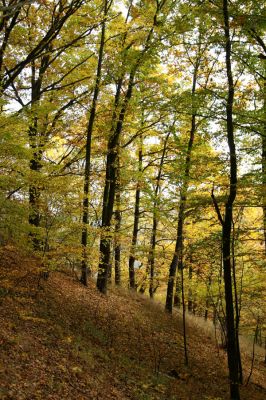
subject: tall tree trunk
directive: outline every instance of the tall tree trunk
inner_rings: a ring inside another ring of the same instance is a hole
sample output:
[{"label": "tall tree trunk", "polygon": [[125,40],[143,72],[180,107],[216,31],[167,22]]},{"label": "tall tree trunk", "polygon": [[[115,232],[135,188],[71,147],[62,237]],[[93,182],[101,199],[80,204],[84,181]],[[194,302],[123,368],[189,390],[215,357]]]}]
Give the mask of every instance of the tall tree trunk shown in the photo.
[{"label": "tall tree trunk", "polygon": [[161,158],[157,177],[156,180],[153,209],[153,219],[152,232],[150,242],[150,247],[148,261],[149,266],[148,269],[150,271],[149,290],[149,294],[151,298],[153,298],[154,290],[154,285],[155,263],[155,252],[157,232],[158,220],[158,214],[160,202],[159,194],[160,190],[161,181],[163,166],[164,164],[167,145],[170,134],[169,131],[165,139]]},{"label": "tall tree trunk", "polygon": [[264,70],[265,74],[263,86],[263,108],[264,124],[262,134],[262,190],[263,212],[263,222],[264,234],[264,238],[265,256],[266,254],[266,57],[265,57],[261,60],[264,64]]},{"label": "tall tree trunk", "polygon": [[188,298],[188,311],[191,312],[192,312],[193,308],[193,292],[192,288],[193,276],[192,261],[190,258],[189,273],[189,277],[188,275],[189,281]]},{"label": "tall tree trunk", "polygon": [[135,196],[134,219],[133,232],[132,236],[130,252],[129,261],[129,285],[131,289],[136,289],[135,276],[134,264],[136,259],[135,256],[135,248],[137,243],[139,226],[140,210],[140,204],[141,182],[141,178],[143,158],[143,140],[141,135],[138,154],[138,177],[136,191]]},{"label": "tall tree trunk", "polygon": [[38,179],[37,174],[40,174],[42,167],[42,150],[38,143],[38,121],[37,117],[33,117],[33,122],[29,129],[29,141],[30,147],[32,151],[32,155],[30,161],[30,169],[32,173],[33,179],[29,186],[29,224],[34,228],[30,232],[30,236],[34,250],[41,250],[41,241],[37,231],[37,229],[40,225],[41,218],[40,209],[40,200],[41,190],[39,182],[36,180]]},{"label": "tall tree trunk", "polygon": [[120,285],[121,281],[121,250],[120,237],[119,239],[120,234],[121,222],[122,218],[121,211],[121,192],[120,171],[120,167],[119,156],[118,158],[118,163],[116,187],[115,204],[116,202],[115,219],[115,235],[114,246],[115,278],[115,283],[116,285]]},{"label": "tall tree trunk", "polygon": [[29,224],[34,228],[30,232],[30,237],[35,250],[41,250],[42,244],[36,228],[40,227],[41,218],[40,205],[41,188],[39,180],[42,167],[42,162],[45,140],[45,134],[38,125],[39,121],[38,114],[38,108],[41,97],[41,88],[44,74],[49,65],[50,56],[49,54],[42,57],[37,77],[36,65],[35,61],[31,61],[31,116],[32,120],[29,129],[29,145],[32,152],[29,166],[33,177],[33,182],[30,182],[29,187]]},{"label": "tall tree trunk", "polygon": [[155,207],[155,205],[154,204],[153,220],[152,233],[151,237],[149,254],[148,259],[148,270],[150,274],[149,281],[149,292],[150,298],[153,298],[154,284],[155,263],[155,255],[156,239],[157,233],[158,219],[157,215],[158,211]]},{"label": "tall tree trunk", "polygon": [[[190,173],[191,160],[191,156],[194,140],[196,129],[196,112],[194,102],[194,98],[196,90],[197,77],[199,65],[199,58],[196,62],[194,70],[192,86],[192,109],[191,124],[190,135],[186,155],[184,176],[180,196],[180,202],[178,216],[177,239],[176,237],[175,251],[169,268],[169,272],[167,289],[165,309],[170,313],[172,313],[173,303],[173,298],[174,284],[178,262],[182,250],[183,244],[183,230],[185,215],[185,211],[187,199],[187,192],[189,183]],[[182,287],[182,282],[181,283],[181,289]]]},{"label": "tall tree trunk", "polygon": [[107,14],[108,10],[108,0],[105,0],[104,7],[104,15],[102,23],[101,36],[99,51],[98,56],[98,61],[95,84],[94,89],[92,102],[87,129],[86,145],[85,166],[84,176],[83,199],[82,222],[82,230],[81,239],[82,251],[81,274],[80,282],[84,285],[87,285],[88,274],[92,273],[91,272],[88,266],[87,255],[88,233],[89,211],[89,189],[90,185],[91,163],[91,152],[92,138],[94,123],[96,115],[96,111],[98,98],[100,89],[100,85],[102,72],[102,66],[104,50],[105,41],[106,19]]},{"label": "tall tree trunk", "polygon": [[179,308],[181,307],[181,303],[182,299],[181,298],[182,290],[181,277],[180,270],[178,270],[176,274],[175,285],[175,289],[173,299],[173,306]]},{"label": "tall tree trunk", "polygon": [[186,306],[185,302],[184,283],[184,273],[183,260],[183,256],[181,253],[181,260],[180,264],[181,264],[179,268],[181,276],[181,283],[182,303],[182,313],[183,331],[183,335],[184,355],[184,362],[187,367],[188,363],[188,355],[187,344],[186,325]]},{"label": "tall tree trunk", "polygon": [[[102,213],[102,233],[100,241],[100,260],[98,270],[97,287],[102,293],[106,293],[107,289],[107,283],[108,271],[110,267],[111,234],[110,230],[114,204],[117,173],[117,159],[119,139],[122,131],[125,114],[128,106],[129,100],[131,99],[136,69],[134,67],[130,75],[126,95],[113,132],[111,132],[111,136],[108,142],[108,150],[106,166],[106,171]],[[118,105],[117,99],[120,97],[122,84],[122,78],[117,88],[115,103]]]},{"label": "tall tree trunk", "polygon": [[107,289],[107,280],[110,261],[111,229],[111,222],[113,211],[115,194],[115,190],[117,174],[117,149],[120,137],[123,127],[124,119],[133,90],[135,77],[140,66],[144,55],[150,47],[150,43],[153,35],[154,29],[157,24],[157,15],[161,9],[161,5],[158,1],[153,21],[153,25],[150,29],[145,41],[143,48],[133,66],[129,75],[127,89],[119,112],[117,117],[117,112],[119,104],[119,100],[121,95],[121,89],[124,82],[122,76],[119,80],[115,97],[115,110],[113,116],[113,124],[108,143],[107,152],[106,171],[104,189],[104,193],[102,213],[102,233],[100,241],[100,259],[98,268],[97,287],[101,293],[106,293]]},{"label": "tall tree trunk", "polygon": [[233,205],[236,197],[237,189],[237,164],[234,137],[233,112],[234,92],[234,86],[231,62],[231,45],[228,8],[228,0],[223,0],[223,12],[224,24],[225,42],[226,64],[226,68],[228,84],[228,93],[226,105],[227,138],[230,155],[230,183],[229,194],[225,206],[225,213],[222,232],[222,240],[223,246],[222,250],[223,256],[224,280],[226,308],[227,344],[227,352],[229,373],[230,385],[230,395],[232,400],[240,400],[238,381],[238,355],[236,338],[234,312],[234,305],[232,288],[231,263],[231,237],[233,214]]},{"label": "tall tree trunk", "polygon": [[243,376],[242,363],[240,349],[239,335],[240,313],[240,308],[238,298],[237,282],[236,275],[236,266],[235,249],[235,245],[238,234],[235,231],[235,225],[233,220],[232,222],[232,242],[231,247],[232,257],[232,261],[233,283],[234,298],[235,310],[235,330],[236,342],[238,358],[238,365],[239,383],[243,384]]}]

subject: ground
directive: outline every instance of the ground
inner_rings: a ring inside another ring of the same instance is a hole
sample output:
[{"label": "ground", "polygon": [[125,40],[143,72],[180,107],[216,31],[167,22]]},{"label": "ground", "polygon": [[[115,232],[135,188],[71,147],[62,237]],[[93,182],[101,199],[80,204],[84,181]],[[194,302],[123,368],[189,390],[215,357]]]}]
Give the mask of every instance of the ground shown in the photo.
[{"label": "ground", "polygon": [[[173,316],[166,315],[161,305],[135,293],[130,293],[126,290],[111,288],[105,297],[95,290],[95,282],[90,282],[89,287],[83,287],[74,276],[61,272],[51,272],[48,281],[39,279],[39,261],[23,254],[11,246],[0,249],[0,399],[11,400],[91,400],[125,399],[146,400],[207,400],[229,399],[229,393],[225,352],[217,347],[211,333],[200,326],[190,316],[188,324],[188,347],[189,365],[184,367],[184,361],[181,318],[177,311]],[[265,368],[262,357],[256,356],[254,368],[249,384],[241,387],[241,399],[250,400],[262,400],[266,398]],[[245,382],[249,374],[251,364],[250,353],[247,349],[243,355]]]}]

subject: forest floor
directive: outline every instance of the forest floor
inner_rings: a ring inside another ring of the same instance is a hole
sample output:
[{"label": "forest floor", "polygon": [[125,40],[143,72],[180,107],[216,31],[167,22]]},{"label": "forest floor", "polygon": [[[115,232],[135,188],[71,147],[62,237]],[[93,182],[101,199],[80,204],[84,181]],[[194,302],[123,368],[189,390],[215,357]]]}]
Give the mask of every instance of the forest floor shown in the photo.
[{"label": "forest floor", "polygon": [[[188,346],[189,366],[185,368],[184,363],[181,317],[176,313],[172,316],[165,314],[162,306],[140,295],[129,293],[125,290],[111,289],[106,297],[98,293],[93,282],[85,289],[74,277],[58,272],[52,272],[47,282],[39,282],[39,270],[37,261],[22,255],[12,247],[0,249],[0,399],[11,400],[98,400],[118,399],[153,400],[215,400],[229,398],[226,352],[218,349],[213,338],[190,319],[188,330]],[[252,376],[248,385],[241,387],[241,399],[250,400],[266,400],[265,366],[262,357],[256,357]],[[243,357],[244,375],[246,380],[250,370],[251,358],[248,351]]]}]

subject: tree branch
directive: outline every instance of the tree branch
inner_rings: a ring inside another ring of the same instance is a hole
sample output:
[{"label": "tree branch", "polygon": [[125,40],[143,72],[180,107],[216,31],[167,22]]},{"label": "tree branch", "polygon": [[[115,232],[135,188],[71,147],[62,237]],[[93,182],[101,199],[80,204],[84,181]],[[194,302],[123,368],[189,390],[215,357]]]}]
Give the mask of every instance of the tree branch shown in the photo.
[{"label": "tree branch", "polygon": [[217,214],[218,219],[222,226],[224,225],[224,221],[220,211],[220,209],[218,205],[217,201],[214,194],[214,186],[212,189],[211,195],[213,202],[215,210]]}]

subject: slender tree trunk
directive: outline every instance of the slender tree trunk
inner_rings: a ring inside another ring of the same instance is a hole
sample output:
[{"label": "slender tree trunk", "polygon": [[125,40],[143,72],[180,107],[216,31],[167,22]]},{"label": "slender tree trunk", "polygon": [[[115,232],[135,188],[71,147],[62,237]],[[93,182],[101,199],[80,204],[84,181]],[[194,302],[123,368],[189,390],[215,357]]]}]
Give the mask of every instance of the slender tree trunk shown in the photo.
[{"label": "slender tree trunk", "polygon": [[[184,215],[186,200],[186,195],[181,194],[179,211],[178,216],[178,223],[177,236],[175,248],[175,251],[169,270],[168,284],[167,288],[166,301],[165,310],[172,314],[173,302],[173,297],[174,283],[176,274],[176,270],[178,265],[181,252],[183,243],[183,233],[184,219]],[[181,285],[176,289],[180,291],[181,294],[182,290],[182,278],[181,281]],[[177,303],[180,301],[176,299]],[[180,299],[179,295],[176,296]]]},{"label": "slender tree trunk", "polygon": [[150,243],[150,247],[148,260],[150,276],[149,287],[149,294],[151,298],[153,298],[154,290],[155,258],[156,239],[157,235],[158,217],[158,213],[160,204],[160,200],[159,196],[161,181],[163,166],[164,164],[167,145],[170,134],[170,131],[166,137],[164,143],[163,150],[160,162],[158,173],[156,180],[156,184],[155,191],[153,209],[153,221],[151,238]]},{"label": "slender tree trunk", "polygon": [[[118,287],[121,283],[121,246],[119,242],[117,240],[115,243],[115,250],[114,248],[115,256],[115,283]],[[116,215],[116,227],[117,233],[120,228],[121,224],[121,213],[119,213],[119,218],[117,214]]]},{"label": "slender tree trunk", "polygon": [[226,105],[227,134],[227,138],[230,154],[230,184],[229,193],[225,207],[225,213],[222,232],[224,280],[225,291],[226,311],[227,341],[227,350],[230,386],[230,395],[232,400],[239,400],[240,398],[238,382],[238,356],[236,338],[234,312],[234,307],[232,281],[231,270],[232,270],[231,259],[231,237],[233,214],[233,205],[236,197],[237,185],[237,164],[234,137],[233,112],[234,92],[234,87],[231,63],[231,45],[228,8],[228,0],[223,0],[223,9],[226,59],[226,68],[228,83],[228,93]]},{"label": "slender tree trunk", "polygon": [[152,299],[153,297],[154,291],[155,257],[156,239],[157,235],[158,217],[159,203],[160,205],[159,194],[161,179],[162,171],[165,158],[167,143],[170,135],[170,131],[166,137],[164,143],[163,149],[157,176],[156,179],[156,183],[154,192],[153,207],[152,231],[151,233],[150,244],[148,255],[148,258],[146,271],[146,275],[140,289],[140,293],[144,293],[146,288],[146,281],[149,276],[149,294]]},{"label": "slender tree trunk", "polygon": [[107,289],[107,282],[108,274],[110,266],[111,242],[111,234],[110,229],[114,203],[115,193],[115,189],[116,169],[115,165],[117,153],[116,146],[111,150],[110,148],[107,156],[106,171],[105,186],[104,193],[102,217],[102,227],[103,231],[101,236],[100,245],[100,261],[98,271],[97,283],[97,287],[102,293],[106,293]]},{"label": "slender tree trunk", "polygon": [[141,136],[140,141],[138,156],[138,175],[137,186],[135,196],[134,219],[133,232],[132,236],[130,253],[129,260],[129,285],[131,289],[136,289],[135,276],[134,264],[136,259],[135,256],[135,250],[137,242],[138,236],[139,225],[140,211],[140,204],[141,182],[142,165],[143,159],[143,140]]},{"label": "slender tree trunk", "polygon": [[81,274],[80,282],[84,285],[87,285],[88,274],[92,273],[91,272],[88,266],[87,254],[88,234],[89,210],[89,189],[90,185],[91,163],[91,153],[92,137],[98,99],[100,89],[100,85],[102,72],[102,66],[104,50],[105,40],[106,21],[106,17],[108,9],[108,0],[106,0],[104,4],[104,16],[102,24],[100,45],[99,49],[97,70],[92,102],[87,129],[86,148],[84,177],[83,198],[82,223],[82,230],[81,239],[82,251]]},{"label": "slender tree trunk", "polygon": [[177,270],[176,274],[175,285],[175,289],[173,299],[173,306],[177,308],[180,308],[182,303],[182,299],[181,298],[182,294],[182,290],[181,277],[180,270]]},{"label": "slender tree trunk", "polygon": [[[100,242],[100,260],[98,270],[97,287],[102,293],[106,293],[107,289],[107,284],[108,270],[110,266],[110,258],[111,234],[110,230],[114,204],[117,173],[117,155],[118,151],[117,149],[121,132],[122,130],[124,119],[129,100],[131,99],[136,70],[134,67],[130,75],[127,91],[115,128],[108,142],[108,150],[106,166],[106,172],[104,192],[102,215],[102,226],[103,230]],[[121,86],[117,88],[116,98],[119,98],[122,85],[122,80],[121,82]]]},{"label": "slender tree trunk", "polygon": [[232,261],[233,283],[234,293],[235,315],[235,328],[236,342],[238,358],[238,365],[239,383],[243,384],[243,378],[242,363],[240,349],[239,335],[240,313],[240,309],[238,299],[237,281],[236,278],[236,268],[235,249],[236,235],[234,222],[232,221],[233,228],[232,235],[232,243],[231,247],[232,257]]},{"label": "slender tree trunk", "polygon": [[107,293],[107,284],[108,270],[110,266],[111,222],[114,204],[117,169],[117,148],[122,130],[125,116],[130,99],[131,99],[134,85],[135,76],[141,64],[143,57],[149,48],[150,44],[157,21],[157,15],[159,12],[161,7],[158,2],[157,5],[153,21],[153,25],[148,34],[143,48],[131,70],[129,77],[126,93],[117,119],[116,116],[123,83],[123,76],[119,81],[115,97],[115,109],[113,119],[113,125],[108,143],[107,153],[106,172],[104,188],[104,195],[102,213],[102,233],[100,241],[100,260],[98,268],[97,287],[101,293]]},{"label": "slender tree trunk", "polygon": [[204,317],[206,321],[208,318],[210,303],[210,290],[212,282],[212,269],[208,277],[207,284],[207,290],[205,306],[205,312]]},{"label": "slender tree trunk", "polygon": [[33,180],[29,186],[29,223],[33,228],[30,233],[30,237],[35,250],[41,250],[42,242],[36,230],[40,226],[41,218],[40,206],[41,186],[39,181],[42,168],[42,162],[45,140],[45,134],[41,132],[41,128],[38,126],[39,122],[38,115],[38,108],[41,97],[41,90],[44,73],[47,69],[49,64],[50,56],[48,55],[42,57],[37,76],[35,61],[31,61],[31,114],[32,120],[29,129],[29,145],[32,152],[30,162],[30,171],[32,172]]},{"label": "slender tree trunk", "polygon": [[[110,242],[111,238],[108,237],[110,229],[114,202],[115,189],[116,183],[115,181],[116,169],[115,163],[117,158],[117,149],[120,133],[118,123],[119,123],[122,130],[123,118],[122,110],[120,114],[122,118],[119,118],[118,112],[124,76],[123,73],[118,82],[115,96],[113,116],[112,117],[112,122],[111,135],[109,139],[107,149],[106,172],[104,189],[102,213],[102,225],[103,231],[101,235],[100,246],[100,260],[98,270],[97,287],[102,293],[106,293],[107,289],[107,284],[108,270],[110,262]],[[125,103],[124,108],[125,110]]]},{"label": "slender tree trunk", "polygon": [[[185,302],[184,283],[184,274],[183,261],[181,261],[181,265],[182,264],[179,268],[181,276],[181,283],[182,303],[182,310],[183,330],[183,334],[184,354],[184,358],[185,364],[187,367],[188,363],[188,355],[187,344],[186,325],[186,307]],[[181,254],[181,258],[183,258],[182,256]]]},{"label": "slender tree trunk", "polygon": [[116,208],[114,216],[115,216],[115,234],[114,247],[115,269],[115,283],[116,285],[120,285],[121,281],[121,247],[119,235],[120,235],[121,222],[122,218],[121,213],[120,207],[121,209],[121,192],[120,171],[120,167],[119,156],[118,159],[118,166],[117,173],[118,175],[116,183],[116,193],[115,198]]},{"label": "slender tree trunk", "polygon": [[266,254],[266,58],[263,58],[262,61],[264,63],[264,67],[265,75],[263,86],[263,106],[264,124],[262,134],[262,190],[263,212],[263,222],[264,234],[264,238],[265,256]]},{"label": "slender tree trunk", "polygon": [[189,281],[188,298],[188,311],[191,312],[192,312],[193,308],[193,295],[192,286],[193,272],[191,262],[192,264],[192,260],[190,258],[189,273]]},{"label": "slender tree trunk", "polygon": [[37,228],[40,227],[41,216],[40,211],[40,200],[41,190],[39,182],[36,182],[37,178],[37,174],[40,174],[42,167],[42,151],[38,143],[38,131],[38,120],[35,116],[33,123],[29,129],[29,141],[30,147],[32,151],[32,156],[30,162],[30,169],[33,175],[33,183],[30,183],[29,188],[29,223],[33,228],[30,232],[30,236],[33,246],[34,250],[41,250],[41,240],[37,232]]},{"label": "slender tree trunk", "polygon": [[149,255],[148,260],[149,267],[148,269],[150,273],[149,286],[149,292],[150,298],[153,298],[154,282],[154,277],[155,269],[154,271],[155,263],[155,250],[156,244],[157,228],[158,224],[157,215],[157,209],[154,208],[153,218],[153,222],[151,239]]},{"label": "slender tree trunk", "polygon": [[194,104],[194,99],[196,88],[197,76],[199,64],[199,60],[197,60],[195,67],[193,76],[192,89],[192,109],[191,124],[190,135],[188,144],[186,157],[185,164],[185,168],[183,181],[181,189],[179,211],[178,216],[178,220],[177,235],[174,255],[170,264],[168,280],[166,299],[165,310],[172,314],[173,302],[173,294],[174,284],[178,262],[182,250],[183,242],[183,230],[187,197],[187,192],[189,183],[190,173],[191,160],[191,156],[194,140],[196,129],[196,116]]}]

